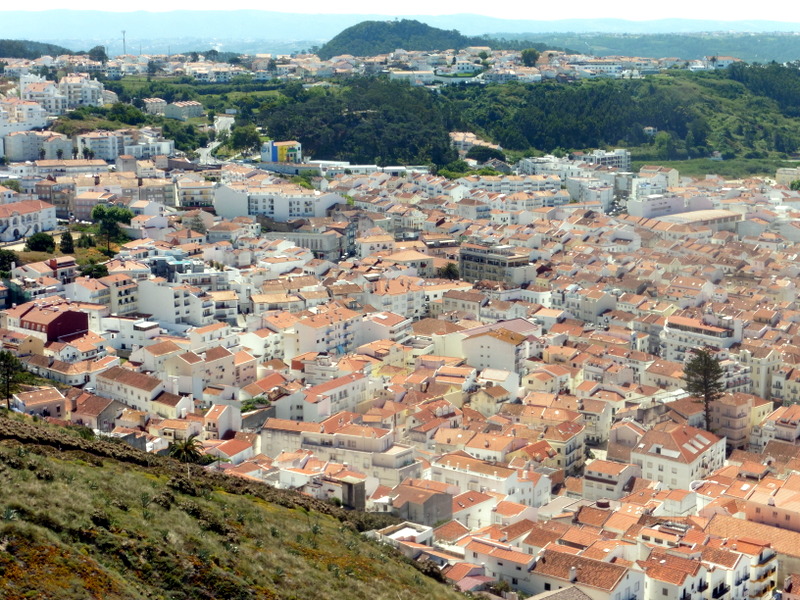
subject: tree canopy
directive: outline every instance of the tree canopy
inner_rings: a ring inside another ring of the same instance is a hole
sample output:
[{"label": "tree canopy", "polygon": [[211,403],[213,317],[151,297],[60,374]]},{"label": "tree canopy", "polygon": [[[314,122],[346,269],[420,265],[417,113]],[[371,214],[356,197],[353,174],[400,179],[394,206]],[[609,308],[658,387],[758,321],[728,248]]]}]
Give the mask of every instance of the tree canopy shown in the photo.
[{"label": "tree canopy", "polygon": [[93,259],[79,267],[80,276],[89,277],[95,279],[101,278],[109,275],[108,268],[105,264],[99,263]]},{"label": "tree canopy", "polygon": [[345,88],[329,91],[321,90],[300,101],[280,105],[267,112],[260,113],[258,117],[274,139],[295,139],[302,142],[305,154],[333,160],[347,160],[354,163],[397,164],[445,164],[456,158],[448,134],[451,122],[447,110],[436,96],[423,89],[413,87],[405,83],[371,78],[355,78]]},{"label": "tree canopy", "polygon": [[193,434],[183,440],[177,440],[171,443],[168,450],[170,456],[184,463],[190,463],[195,464],[200,462],[203,456],[201,443],[197,438],[197,434]]},{"label": "tree canopy", "polygon": [[496,159],[502,161],[506,160],[504,153],[498,149],[483,145],[473,145],[467,153],[465,158],[470,158],[478,161],[482,163],[486,162],[491,159]]},{"label": "tree canopy", "polygon": [[14,251],[5,249],[0,249],[0,272],[10,272],[12,268],[12,265],[16,265],[19,264],[19,257]]},{"label": "tree canopy", "polygon": [[99,224],[99,230],[100,234],[105,236],[107,245],[107,251],[110,252],[111,240],[121,235],[120,223],[130,224],[133,215],[131,211],[123,207],[102,204],[98,204],[92,209],[91,218]]},{"label": "tree canopy", "polygon": [[20,362],[15,355],[3,349],[0,353],[0,386],[6,399],[7,408],[10,410],[10,399],[16,375],[23,370]]},{"label": "tree canopy", "polygon": [[249,151],[260,147],[261,140],[255,125],[251,124],[235,127],[231,133],[228,143],[232,149],[242,151]]},{"label": "tree canopy", "polygon": [[27,239],[25,247],[28,251],[41,252],[48,252],[52,253],[55,249],[55,242],[53,236],[44,232],[40,232],[34,234]]},{"label": "tree canopy", "polygon": [[74,240],[72,235],[70,231],[67,231],[62,234],[60,241],[59,246],[60,251],[64,254],[72,254],[75,248],[74,245]]},{"label": "tree canopy", "polygon": [[460,275],[458,265],[452,262],[448,262],[445,266],[438,268],[436,272],[437,276],[438,277],[451,280],[458,280]]},{"label": "tree canopy", "polygon": [[688,393],[700,399],[704,404],[705,426],[707,430],[712,431],[711,410],[711,405],[723,395],[725,390],[723,379],[724,374],[719,361],[709,349],[695,347],[692,351],[692,357],[685,363],[684,370],[685,389]]},{"label": "tree canopy", "polygon": [[527,48],[521,52],[521,58],[524,65],[528,67],[532,67],[535,66],[540,56],[540,52],[534,48]]},{"label": "tree canopy", "polygon": [[89,58],[95,61],[100,62],[104,64],[108,61],[108,57],[104,46],[99,45],[89,49],[88,54]]}]

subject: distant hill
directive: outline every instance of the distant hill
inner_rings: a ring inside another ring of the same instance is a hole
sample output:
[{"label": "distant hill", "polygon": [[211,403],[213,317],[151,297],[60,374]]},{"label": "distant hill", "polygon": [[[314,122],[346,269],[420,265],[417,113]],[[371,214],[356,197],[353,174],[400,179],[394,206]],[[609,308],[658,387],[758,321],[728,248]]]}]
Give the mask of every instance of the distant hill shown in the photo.
[{"label": "distant hill", "polygon": [[399,48],[407,50],[426,51],[458,49],[473,45],[487,45],[487,38],[466,37],[455,30],[447,30],[436,28],[415,20],[404,19],[399,21],[365,21],[344,30],[319,49],[317,53],[324,61],[338,55],[347,54],[358,56],[372,56],[391,52]]},{"label": "distant hill", "polygon": [[686,60],[699,59],[705,56],[734,56],[748,62],[766,63],[774,60],[780,62],[800,60],[800,37],[793,33],[775,32],[758,34],[729,32],[723,33],[649,33],[645,34],[589,33],[548,34],[538,33],[513,33],[495,34],[509,40],[532,41],[550,46],[577,48],[598,56],[621,55],[659,58],[666,57],[679,57]]},{"label": "distant hill", "polygon": [[65,54],[72,54],[73,52],[66,48],[51,44],[25,40],[0,39],[0,57],[5,58],[12,58],[35,59],[45,55],[54,56]]}]

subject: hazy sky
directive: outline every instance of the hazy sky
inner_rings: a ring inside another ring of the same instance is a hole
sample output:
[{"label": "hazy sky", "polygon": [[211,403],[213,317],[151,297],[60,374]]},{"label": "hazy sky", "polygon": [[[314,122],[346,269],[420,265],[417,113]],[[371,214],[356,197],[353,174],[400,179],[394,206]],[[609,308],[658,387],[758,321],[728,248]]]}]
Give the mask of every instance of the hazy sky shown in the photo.
[{"label": "hazy sky", "polygon": [[[757,3],[727,4],[722,12],[718,3],[701,3],[679,0],[669,3],[646,3],[630,0],[608,3],[591,2],[580,0],[565,5],[558,2],[520,2],[509,5],[507,11],[497,11],[497,4],[483,0],[463,0],[457,3],[432,2],[428,0],[410,0],[400,3],[378,3],[368,0],[352,0],[346,3],[326,2],[315,0],[287,4],[283,8],[255,0],[240,0],[233,6],[227,6],[214,2],[190,0],[174,0],[167,3],[148,3],[147,10],[151,12],[186,10],[254,9],[281,12],[320,14],[365,14],[395,17],[414,15],[480,14],[497,17],[545,20],[599,18],[619,18],[633,21],[670,18],[721,20],[725,21],[748,20],[769,20],[782,13],[776,0],[768,0]],[[105,0],[83,0],[69,8],[115,12],[129,12],[132,5],[123,3],[110,3]],[[35,11],[67,8],[62,0],[41,0],[28,6],[17,3],[3,3],[1,10],[28,10]]]}]

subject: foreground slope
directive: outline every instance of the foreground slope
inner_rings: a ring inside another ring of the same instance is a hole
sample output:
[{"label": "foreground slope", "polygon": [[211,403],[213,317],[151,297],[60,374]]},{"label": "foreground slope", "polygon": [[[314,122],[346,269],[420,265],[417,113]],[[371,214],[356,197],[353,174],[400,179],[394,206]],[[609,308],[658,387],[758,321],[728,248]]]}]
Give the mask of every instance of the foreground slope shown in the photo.
[{"label": "foreground slope", "polygon": [[386,518],[345,511],[299,495],[181,465],[171,460],[143,454],[121,443],[82,440],[75,432],[23,421],[0,414],[0,597],[9,600],[27,598],[67,600],[90,598],[109,600],[159,598],[175,600],[220,599],[426,598],[447,600],[463,597],[422,573],[392,549],[364,539],[357,530],[387,524]]}]

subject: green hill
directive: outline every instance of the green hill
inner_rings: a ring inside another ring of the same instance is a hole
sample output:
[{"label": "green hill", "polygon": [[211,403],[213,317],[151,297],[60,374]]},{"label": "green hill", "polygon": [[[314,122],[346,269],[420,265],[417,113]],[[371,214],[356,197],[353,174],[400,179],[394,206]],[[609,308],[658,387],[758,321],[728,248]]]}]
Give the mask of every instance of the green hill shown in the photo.
[{"label": "green hill", "polygon": [[39,600],[139,600],[150,599],[177,600],[390,599],[414,597],[447,600],[464,597],[427,576],[392,549],[365,539],[358,532],[393,522],[390,517],[345,511],[329,504],[293,493],[184,465],[169,459],[142,453],[121,442],[82,439],[79,432],[12,417],[0,411],[0,553],[0,596],[5,600],[32,598]]},{"label": "green hill", "polygon": [[26,40],[0,39],[0,58],[12,58],[35,59],[45,55],[54,56],[66,54],[73,54],[72,50],[56,45]]},{"label": "green hill", "polygon": [[357,56],[372,56],[391,52],[398,49],[426,51],[458,49],[473,45],[488,45],[487,39],[467,37],[454,30],[449,31],[433,27],[415,20],[404,19],[399,21],[365,21],[344,30],[320,48],[317,53],[320,58],[327,60],[334,56],[345,54]]}]

